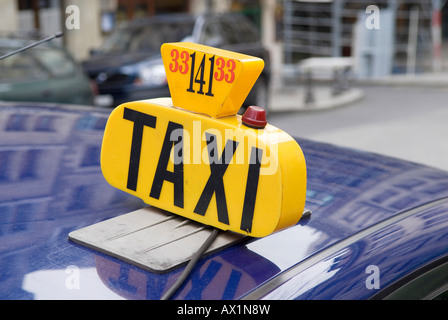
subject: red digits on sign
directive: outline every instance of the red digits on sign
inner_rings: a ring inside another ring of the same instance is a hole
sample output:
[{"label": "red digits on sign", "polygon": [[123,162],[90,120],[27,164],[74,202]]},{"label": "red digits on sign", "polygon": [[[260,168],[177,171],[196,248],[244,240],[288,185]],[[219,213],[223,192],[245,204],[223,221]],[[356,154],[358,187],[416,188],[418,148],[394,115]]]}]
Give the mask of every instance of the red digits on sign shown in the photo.
[{"label": "red digits on sign", "polygon": [[177,71],[179,67],[178,61],[179,57],[179,53],[178,50],[174,49],[171,52],[172,62],[173,60],[174,64],[172,63],[169,64],[169,70],[172,72],[177,72]]},{"label": "red digits on sign", "polygon": [[[228,69],[228,74],[225,75],[225,78],[226,82],[231,83],[235,80],[235,75],[234,71],[236,67],[236,64],[234,60],[228,60],[226,65]],[[230,73],[230,77],[229,75]]]},{"label": "red digits on sign", "polygon": [[185,51],[182,51],[181,56],[180,54],[184,67],[185,68],[180,67],[179,70],[181,74],[186,74],[188,72],[189,68],[188,62],[189,60],[190,55]]},{"label": "red digits on sign", "polygon": [[[214,78],[218,81],[222,81],[224,78],[224,71],[223,69],[225,65],[225,61],[223,58],[219,57],[216,61],[217,71],[218,69],[218,71],[214,73]],[[219,74],[218,72],[219,70]]]},{"label": "red digits on sign", "polygon": [[[229,60],[226,62],[224,58],[220,57],[216,58],[216,63],[217,71],[213,74],[215,80],[220,81],[224,80],[228,83],[233,83],[235,79],[235,72],[236,64],[234,60]],[[169,70],[174,73],[178,71],[182,74],[187,74],[189,71],[189,62],[190,56],[187,51],[182,51],[180,54],[177,49],[173,49],[171,52],[172,61],[169,65]],[[226,68],[226,70],[223,69]]]},{"label": "red digits on sign", "polygon": [[[235,78],[235,74],[234,71],[236,67],[236,64],[234,60],[228,60],[226,64],[225,60],[223,58],[219,57],[216,61],[216,65],[218,71],[214,73],[214,77],[217,81],[221,81],[225,79],[226,82],[230,83],[234,82]],[[226,71],[224,71],[224,67],[228,67]]]},{"label": "red digits on sign", "polygon": [[[189,55],[186,51],[182,51],[179,55],[179,51],[177,49],[173,49],[171,52],[172,62],[174,62],[169,64],[169,69],[171,72],[175,72],[179,71],[181,74],[185,74],[188,72],[189,68],[188,61],[189,63]],[[179,64],[179,57],[181,58],[183,66]]]}]

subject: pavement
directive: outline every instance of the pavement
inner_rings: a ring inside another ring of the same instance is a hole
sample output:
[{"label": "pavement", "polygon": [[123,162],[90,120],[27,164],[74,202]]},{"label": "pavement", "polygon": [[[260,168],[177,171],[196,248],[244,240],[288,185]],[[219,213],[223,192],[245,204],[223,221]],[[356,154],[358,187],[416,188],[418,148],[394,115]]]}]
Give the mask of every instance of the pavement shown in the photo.
[{"label": "pavement", "polygon": [[363,89],[358,88],[351,88],[337,95],[333,95],[331,85],[320,84],[315,86],[313,89],[314,101],[310,103],[306,102],[307,91],[303,84],[298,83],[296,84],[289,84],[280,89],[274,89],[271,98],[269,110],[273,112],[283,111],[309,111],[327,109],[343,106],[361,99],[364,97]]},{"label": "pavement", "polygon": [[313,85],[313,93],[316,100],[312,103],[306,103],[306,96],[307,90],[304,83],[299,81],[286,81],[271,90],[271,97],[269,110],[273,112],[284,111],[308,111],[328,109],[347,105],[360,100],[364,98],[364,92],[362,88],[366,86],[380,86],[395,87],[399,86],[414,87],[448,88],[448,73],[427,73],[429,74],[407,75],[393,75],[379,79],[369,80],[357,80],[353,81],[348,89],[335,96],[332,92],[332,83],[329,81],[319,81]]},{"label": "pavement", "polygon": [[321,84],[316,89],[316,102],[312,105],[304,103],[305,91],[303,84],[297,83],[288,85],[274,91],[270,106],[269,123],[282,129],[294,136],[377,153],[427,165],[448,171],[448,74],[426,74],[417,76],[396,76],[374,81],[361,81],[353,82],[351,88],[335,97],[331,95],[331,86]]}]

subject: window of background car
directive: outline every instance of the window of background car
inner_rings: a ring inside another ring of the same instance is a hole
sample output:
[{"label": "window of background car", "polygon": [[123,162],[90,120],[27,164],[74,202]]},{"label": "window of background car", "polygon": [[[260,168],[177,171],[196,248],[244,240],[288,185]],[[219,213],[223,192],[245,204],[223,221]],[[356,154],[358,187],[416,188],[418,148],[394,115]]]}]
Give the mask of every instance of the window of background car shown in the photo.
[{"label": "window of background car", "polygon": [[111,34],[105,41],[99,50],[99,52],[110,53],[117,53],[124,52],[129,45],[129,44],[132,39],[133,35],[132,30],[128,31],[124,29],[119,29]]},{"label": "window of background car", "polygon": [[214,47],[222,45],[223,41],[223,39],[218,30],[216,24],[212,22],[207,22],[209,23],[206,23],[203,29],[202,33],[200,37],[199,42],[205,45]]},{"label": "window of background car", "polygon": [[175,22],[169,23],[157,24],[146,27],[139,42],[138,51],[143,51],[152,50],[160,53],[160,48],[163,43],[170,42],[178,42],[191,35],[193,31],[194,23],[192,22]]},{"label": "window of background car", "polygon": [[183,22],[161,23],[150,23],[145,25],[135,26],[119,30],[111,35],[105,42],[100,51],[106,53],[141,52],[150,53],[159,53],[161,45],[166,42],[178,42],[191,35],[193,30],[194,21]]},{"label": "window of background car", "polygon": [[[38,64],[36,62],[31,56],[26,53],[21,53],[9,57],[0,61],[0,83],[17,82],[27,82],[48,77],[48,75],[44,68]],[[0,48],[0,55],[16,50],[18,48]]]},{"label": "window of background car", "polygon": [[220,26],[224,36],[225,44],[228,45],[238,44],[239,42],[237,35],[237,33],[234,27],[229,20],[221,20]]},{"label": "window of background car", "polygon": [[240,28],[240,32],[238,32],[240,39],[243,43],[247,43],[256,42],[259,40],[259,35],[256,29],[252,26],[245,20],[242,20],[238,22],[238,27]]},{"label": "window of background car", "polygon": [[65,77],[74,75],[76,68],[74,63],[62,50],[45,48],[46,49],[39,48],[38,50],[32,51],[33,57],[50,72],[51,75],[57,77]]}]

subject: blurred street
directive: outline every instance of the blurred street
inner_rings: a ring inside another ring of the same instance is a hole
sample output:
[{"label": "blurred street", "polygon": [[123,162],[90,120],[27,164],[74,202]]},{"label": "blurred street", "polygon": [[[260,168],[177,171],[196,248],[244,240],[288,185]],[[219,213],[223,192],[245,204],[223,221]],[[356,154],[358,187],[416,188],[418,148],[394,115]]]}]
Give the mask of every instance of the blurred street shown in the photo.
[{"label": "blurred street", "polygon": [[[443,169],[448,171],[448,86],[441,85],[437,86],[421,84],[405,85],[391,85],[386,83],[374,85],[362,85],[357,87],[362,89],[364,97],[349,104],[318,110],[283,111],[273,112],[269,115],[269,123],[282,129],[296,137],[301,137],[348,147],[374,152],[420,163]],[[275,104],[279,98],[274,95],[272,103]],[[283,93],[282,99],[287,99]]]}]

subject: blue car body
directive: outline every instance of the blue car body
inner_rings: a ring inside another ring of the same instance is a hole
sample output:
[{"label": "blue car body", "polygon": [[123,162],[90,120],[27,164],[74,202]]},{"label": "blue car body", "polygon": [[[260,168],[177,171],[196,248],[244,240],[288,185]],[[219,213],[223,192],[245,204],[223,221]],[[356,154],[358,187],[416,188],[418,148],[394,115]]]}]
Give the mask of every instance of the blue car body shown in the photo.
[{"label": "blue car body", "polygon": [[[356,299],[385,298],[429,271],[446,266],[448,254],[448,173],[417,164],[369,153],[298,139],[307,161],[308,181],[306,208],[312,211],[311,216],[304,218],[295,226],[261,239],[249,238],[201,259],[173,299]],[[50,105],[2,103],[0,113],[0,299],[159,299],[183,271],[183,266],[162,274],[152,273],[70,241],[67,236],[71,231],[147,206],[139,200],[108,185],[101,173],[99,158],[103,131],[110,111],[96,108]],[[430,291],[438,293],[441,285],[437,282]]]}]

